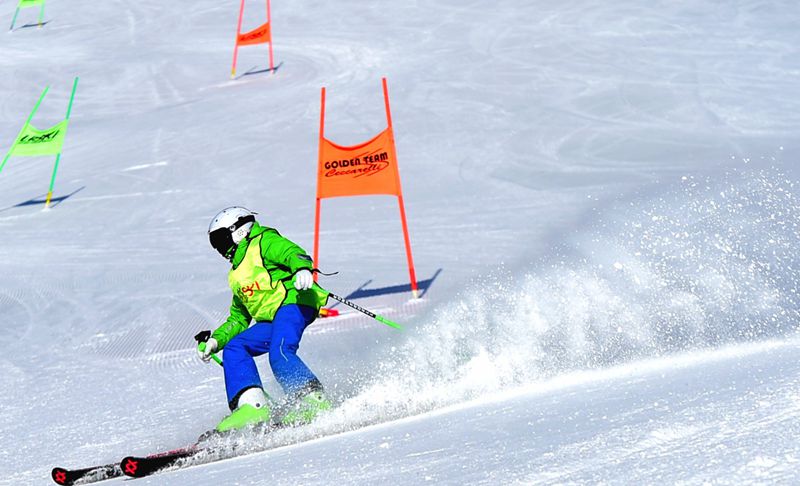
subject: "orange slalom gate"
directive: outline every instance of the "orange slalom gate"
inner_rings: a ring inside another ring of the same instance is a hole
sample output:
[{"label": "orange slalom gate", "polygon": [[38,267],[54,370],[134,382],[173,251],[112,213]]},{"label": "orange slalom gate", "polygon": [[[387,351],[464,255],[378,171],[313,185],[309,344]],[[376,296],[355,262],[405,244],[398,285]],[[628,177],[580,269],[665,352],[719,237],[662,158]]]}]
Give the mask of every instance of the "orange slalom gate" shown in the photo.
[{"label": "orange slalom gate", "polygon": [[316,206],[313,261],[319,266],[319,236],[321,205],[321,200],[325,198],[366,195],[392,195],[397,197],[398,201],[409,270],[411,290],[415,299],[419,295],[408,231],[397,159],[386,79],[382,78],[382,83],[388,127],[369,141],[353,146],[344,146],[336,144],[324,137],[325,115],[325,87],[321,91],[321,109]]},{"label": "orange slalom gate", "polygon": [[273,46],[271,30],[271,9],[270,0],[266,1],[267,9],[267,22],[256,28],[246,33],[241,33],[243,18],[245,0],[241,0],[240,9],[237,26],[236,39],[233,57],[233,61],[231,77],[235,77],[238,55],[238,50],[240,46],[254,45],[268,43],[269,45],[269,70],[274,72]]}]

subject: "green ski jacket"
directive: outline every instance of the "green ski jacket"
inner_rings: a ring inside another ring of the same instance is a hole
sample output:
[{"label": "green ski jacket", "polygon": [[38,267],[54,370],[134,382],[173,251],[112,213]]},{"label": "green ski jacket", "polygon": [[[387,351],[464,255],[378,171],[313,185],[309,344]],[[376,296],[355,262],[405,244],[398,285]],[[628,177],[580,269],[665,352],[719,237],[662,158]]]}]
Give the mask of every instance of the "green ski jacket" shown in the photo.
[{"label": "green ski jacket", "polygon": [[313,261],[301,247],[280,235],[275,229],[262,226],[256,221],[245,239],[240,242],[236,248],[228,278],[233,295],[229,318],[213,332],[212,337],[218,341],[218,349],[222,349],[231,339],[248,328],[252,320],[259,322],[273,320],[276,312],[282,305],[295,304],[304,305],[319,310],[327,301],[328,293],[315,283],[311,289],[303,291],[296,290],[292,281],[294,274],[301,269],[313,270]]}]

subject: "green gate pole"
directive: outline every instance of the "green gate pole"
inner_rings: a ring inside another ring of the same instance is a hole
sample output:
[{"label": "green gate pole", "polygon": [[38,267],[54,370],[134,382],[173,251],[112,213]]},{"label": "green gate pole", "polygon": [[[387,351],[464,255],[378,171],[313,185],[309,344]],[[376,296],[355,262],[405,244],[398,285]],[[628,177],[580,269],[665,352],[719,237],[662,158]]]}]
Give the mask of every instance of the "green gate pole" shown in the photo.
[{"label": "green gate pole", "polygon": [[[59,152],[56,157],[53,173],[51,179],[49,188],[46,200],[45,209],[48,209],[51,201],[56,174],[58,168],[61,155],[61,152]],[[73,85],[72,92],[70,98],[66,115],[66,120],[68,121],[70,117],[71,111],[76,90],[79,78],[76,77]],[[62,149],[63,152],[63,146]]]},{"label": "green gate pole", "polygon": [[9,31],[12,31],[20,9],[19,6],[18,6],[12,19],[11,27],[10,27]]},{"label": "green gate pole", "polygon": [[31,121],[36,112],[47,93],[49,89],[48,85],[44,90],[25,123],[17,136],[14,141],[14,143],[9,151],[4,158],[3,162],[0,165],[0,172],[1,172],[8,160],[16,145],[16,143],[19,138],[20,134],[22,134],[26,127]]}]

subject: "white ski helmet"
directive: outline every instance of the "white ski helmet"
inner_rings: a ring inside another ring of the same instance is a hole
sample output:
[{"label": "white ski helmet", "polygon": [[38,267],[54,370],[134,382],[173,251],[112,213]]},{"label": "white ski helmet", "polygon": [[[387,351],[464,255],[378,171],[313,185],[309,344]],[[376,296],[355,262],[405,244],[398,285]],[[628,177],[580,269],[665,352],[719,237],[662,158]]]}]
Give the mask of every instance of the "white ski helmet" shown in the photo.
[{"label": "white ski helmet", "polygon": [[237,246],[249,233],[255,221],[255,213],[243,207],[234,206],[221,210],[212,220],[208,229],[208,234],[211,245],[215,249],[224,257],[229,260],[233,259],[234,251]]}]

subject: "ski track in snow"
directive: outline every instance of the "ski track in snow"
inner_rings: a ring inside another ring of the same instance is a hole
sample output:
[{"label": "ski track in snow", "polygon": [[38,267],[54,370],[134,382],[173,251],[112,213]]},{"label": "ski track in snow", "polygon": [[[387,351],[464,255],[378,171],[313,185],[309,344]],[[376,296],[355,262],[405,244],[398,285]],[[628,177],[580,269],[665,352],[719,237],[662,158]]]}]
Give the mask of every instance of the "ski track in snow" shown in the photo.
[{"label": "ski track in snow", "polygon": [[[0,46],[0,145],[6,149],[46,84],[52,88],[32,123],[43,129],[62,119],[73,76],[81,77],[56,184],[52,211],[41,211],[52,167],[51,158],[12,158],[0,175],[0,324],[3,331],[1,439],[0,484],[44,484],[53,465],[76,467],[188,444],[227,412],[220,369],[196,362],[192,335],[218,325],[229,305],[224,262],[210,249],[205,234],[209,218],[222,207],[239,203],[259,211],[261,219],[311,251],[320,87],[327,87],[327,137],[344,145],[363,142],[385,127],[379,77],[387,76],[417,275],[422,281],[443,270],[422,302],[395,295],[359,300],[407,327],[402,334],[351,312],[312,325],[300,350],[339,404],[338,412],[316,426],[269,439],[280,446],[323,434],[328,438],[143,480],[141,484],[265,483],[520,484],[794,484],[800,476],[797,325],[800,309],[800,204],[798,198],[798,9],[794,2],[677,3],[624,0],[607,6],[581,0],[560,3],[520,2],[327,3],[273,2],[276,73],[228,78],[237,6],[202,0],[186,5],[116,1],[48,3],[45,28],[14,28]],[[324,200],[320,268],[341,273],[321,281],[337,294],[404,284],[408,279],[395,200],[385,197]],[[267,66],[266,47],[243,47],[237,74]],[[259,362],[268,393],[281,398],[264,358]],[[260,24],[249,1],[244,30]],[[20,12],[19,26],[34,22],[34,8]],[[15,5],[0,5],[0,17],[10,20]]]}]

